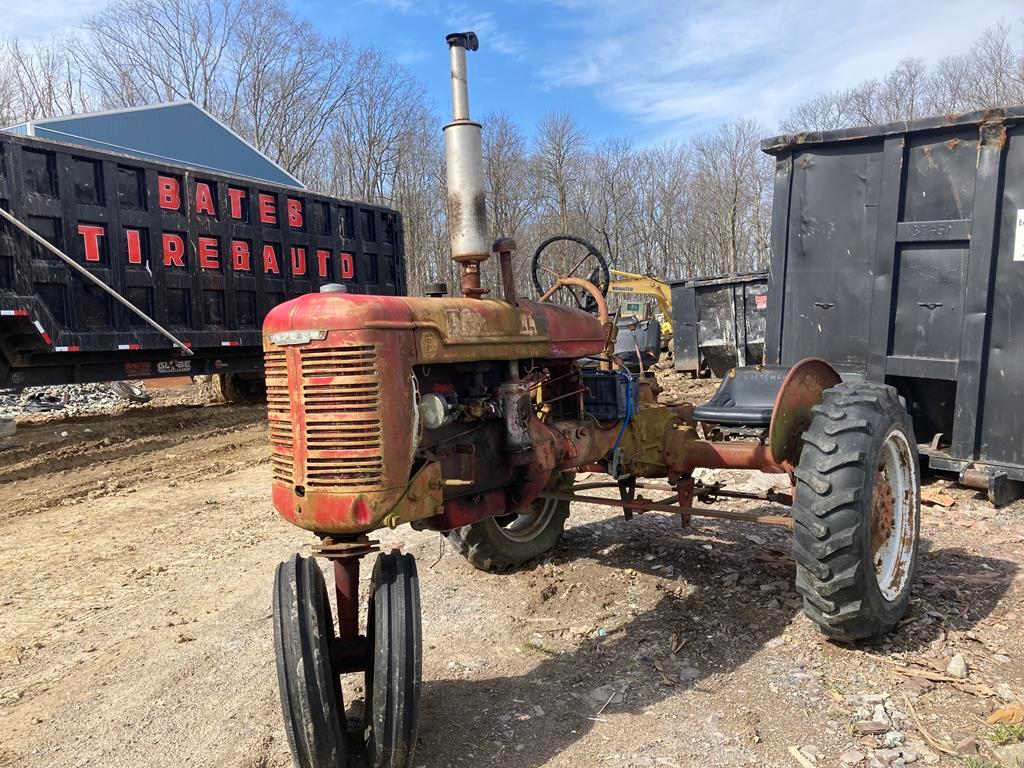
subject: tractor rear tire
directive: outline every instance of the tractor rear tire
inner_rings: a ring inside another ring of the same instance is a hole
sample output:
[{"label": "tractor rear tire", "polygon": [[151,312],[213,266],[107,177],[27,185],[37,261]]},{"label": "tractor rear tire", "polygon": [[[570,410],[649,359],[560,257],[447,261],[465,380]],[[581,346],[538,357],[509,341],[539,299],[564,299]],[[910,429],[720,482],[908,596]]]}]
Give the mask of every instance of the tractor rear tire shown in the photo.
[{"label": "tractor rear tire", "polygon": [[447,534],[449,541],[455,550],[465,557],[475,568],[485,571],[503,571],[520,566],[551,551],[557,544],[564,529],[565,522],[569,514],[569,502],[555,499],[538,499],[522,513],[489,518],[451,531]]},{"label": "tractor rear tire", "polygon": [[920,464],[911,420],[892,386],[866,382],[842,383],[826,391],[803,438],[804,445],[795,474],[797,483],[793,514],[795,520],[793,554],[797,565],[796,586],[804,601],[804,611],[826,636],[843,643],[881,636],[894,628],[907,610],[917,560],[920,518]]},{"label": "tractor rear tire", "polygon": [[329,598],[322,572],[315,560],[296,555],[278,565],[275,576],[273,602],[274,637],[279,690],[286,734],[293,759],[298,768],[344,768],[347,764],[347,735],[344,705],[339,676],[332,667],[332,648],[335,636]]}]

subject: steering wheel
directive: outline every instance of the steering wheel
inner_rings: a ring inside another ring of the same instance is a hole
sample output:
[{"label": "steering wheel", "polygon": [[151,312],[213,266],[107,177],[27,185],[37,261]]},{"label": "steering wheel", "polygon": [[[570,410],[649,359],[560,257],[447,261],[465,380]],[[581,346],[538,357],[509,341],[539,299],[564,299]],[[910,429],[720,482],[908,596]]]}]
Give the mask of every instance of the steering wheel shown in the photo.
[{"label": "steering wheel", "polygon": [[[556,235],[542,242],[532,256],[530,265],[532,281],[539,297],[544,298],[563,278],[576,277],[578,273],[586,275],[585,279],[596,286],[603,296],[607,295],[610,279],[610,274],[607,262],[599,250],[585,239],[571,235]],[[568,304],[592,313],[597,312],[597,302],[587,290],[578,286],[562,285],[549,296],[547,300],[561,299],[560,303]],[[576,244],[568,248],[547,249],[553,245],[562,242]]]}]

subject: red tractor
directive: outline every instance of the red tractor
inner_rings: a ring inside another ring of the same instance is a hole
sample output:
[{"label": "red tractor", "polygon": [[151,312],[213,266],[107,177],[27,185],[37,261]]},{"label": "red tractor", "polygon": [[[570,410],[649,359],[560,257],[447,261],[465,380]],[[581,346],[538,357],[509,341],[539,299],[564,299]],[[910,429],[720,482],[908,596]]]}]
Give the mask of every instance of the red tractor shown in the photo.
[{"label": "red tractor", "polygon": [[[469,119],[465,51],[478,49],[473,32],[449,35],[454,119],[446,128],[449,225],[453,258],[461,267],[462,298],[353,295],[332,291],[306,295],[276,307],[264,325],[274,504],[281,516],[319,537],[312,553],[332,561],[337,624],[320,566],[298,555],[277,567],[274,592],[275,641],[282,707],[293,758],[303,768],[346,765],[346,729],[340,674],[365,673],[367,756],[373,766],[412,765],[421,679],[420,597],[414,559],[394,551],[377,555],[370,584],[366,636],[358,634],[358,562],[377,548],[367,533],[404,524],[442,532],[477,569],[505,569],[545,554],[556,544],[573,501],[619,506],[627,519],[640,510],[677,514],[685,526],[695,514],[792,526],[797,583],[807,614],[829,637],[849,642],[892,630],[907,608],[918,547],[920,467],[910,419],[892,387],[843,380],[828,363],[811,358],[790,368],[756,367],[732,370],[710,402],[697,406],[659,406],[654,376],[630,369],[613,355],[615,328],[606,309],[607,265],[592,247],[567,270],[550,269],[541,253],[533,259],[534,279],[543,290],[537,302],[515,296],[512,240],[493,243],[501,264],[503,299],[487,299],[479,266],[489,255],[479,125]],[[787,475],[792,493],[749,494],[697,483],[692,472],[700,467],[755,470]],[[708,507],[707,502],[734,496],[792,504],[792,515],[756,515]],[[579,471],[606,473],[608,482],[574,484]],[[636,488],[667,492],[658,502],[637,499]],[[603,486],[619,490],[619,499],[579,493]]]}]

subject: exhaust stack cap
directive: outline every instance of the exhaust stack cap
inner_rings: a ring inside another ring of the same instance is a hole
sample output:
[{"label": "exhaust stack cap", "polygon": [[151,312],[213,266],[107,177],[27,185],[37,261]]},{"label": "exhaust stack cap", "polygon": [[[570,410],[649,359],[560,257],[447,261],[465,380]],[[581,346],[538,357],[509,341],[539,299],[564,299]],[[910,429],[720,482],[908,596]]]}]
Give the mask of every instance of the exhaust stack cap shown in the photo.
[{"label": "exhaust stack cap", "polygon": [[424,288],[424,294],[425,296],[434,298],[447,296],[448,292],[448,287],[446,283],[440,282],[435,282],[433,283],[428,283]]},{"label": "exhaust stack cap", "polygon": [[336,283],[326,283],[320,287],[320,293],[348,293],[347,287],[344,284]]},{"label": "exhaust stack cap", "polygon": [[450,47],[457,46],[472,51],[477,51],[479,48],[479,41],[475,32],[467,31],[468,32],[451,33],[446,36],[446,41]]}]

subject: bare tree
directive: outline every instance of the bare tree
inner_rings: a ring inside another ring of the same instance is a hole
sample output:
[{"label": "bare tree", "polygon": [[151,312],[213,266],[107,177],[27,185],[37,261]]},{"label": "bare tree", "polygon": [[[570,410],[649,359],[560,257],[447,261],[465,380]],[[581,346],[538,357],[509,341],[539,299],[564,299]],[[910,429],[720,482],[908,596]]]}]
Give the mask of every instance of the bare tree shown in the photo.
[{"label": "bare tree", "polygon": [[85,22],[85,36],[76,48],[76,62],[105,107],[130,106],[160,101],[189,99],[218,116],[290,172],[303,174],[343,104],[350,98],[352,57],[348,41],[326,39],[275,0],[145,0],[141,2],[115,1]]},{"label": "bare tree", "polygon": [[753,120],[742,119],[722,126],[715,132],[696,137],[693,142],[693,183],[698,195],[694,205],[690,231],[708,250],[696,265],[704,271],[721,270],[732,272],[761,265],[763,261],[761,227],[755,221],[765,215],[764,199],[767,185],[760,179],[769,165],[758,151],[759,138],[764,134],[764,128]]},{"label": "bare tree", "polygon": [[229,54],[231,86],[225,89],[225,103],[221,105],[226,121],[291,173],[303,174],[323,140],[337,123],[340,111],[352,101],[355,86],[351,48],[348,41],[324,38],[307,22],[297,21],[281,6],[265,3],[241,17],[232,37]]},{"label": "bare tree", "polygon": [[331,138],[335,157],[332,187],[365,200],[379,201],[387,199],[399,172],[402,147],[410,145],[416,122],[425,110],[425,89],[405,68],[377,50],[369,49],[361,53],[355,66],[355,76],[348,105]]},{"label": "bare tree", "polygon": [[248,14],[257,10],[254,0],[114,0],[107,6],[84,22],[85,35],[76,53],[78,66],[88,76],[106,107],[134,106],[155,101],[191,100],[212,112],[223,112],[227,95],[224,90],[224,74],[234,31]]},{"label": "bare tree", "polygon": [[908,58],[900,61],[894,69],[885,76],[878,91],[873,122],[891,122],[918,117],[925,113],[927,101],[927,91],[929,84],[926,67],[920,59]]},{"label": "bare tree", "polygon": [[967,55],[947,56],[938,62],[931,76],[931,83],[928,89],[929,97],[927,112],[931,114],[949,114],[969,110],[972,106],[971,95],[973,75],[970,59]]},{"label": "bare tree", "polygon": [[1024,56],[1013,49],[1009,40],[1012,29],[1007,23],[1002,23],[986,31],[972,47],[968,55],[971,76],[968,100],[973,108],[982,109],[1024,102]]},{"label": "bare tree", "polygon": [[69,45],[74,38],[58,37],[46,42],[29,43],[17,40],[7,41],[4,46],[3,57],[5,76],[4,90],[7,94],[8,109],[17,114],[16,119],[33,119],[68,114],[88,108],[89,97],[81,74],[69,53]]},{"label": "bare tree", "polygon": [[824,130],[913,119],[929,114],[942,114],[1020,104],[1024,103],[1024,55],[1011,44],[1012,27],[1004,22],[984,32],[965,54],[945,57],[930,71],[919,59],[904,59],[880,80],[870,79],[846,90],[822,93],[797,106],[780,125],[782,130],[793,133],[810,130]]},{"label": "bare tree", "polygon": [[[449,256],[444,208],[444,160],[439,125],[422,86],[405,67],[374,48],[354,54],[347,40],[325,37],[289,11],[281,0],[115,0],[69,38],[31,45],[15,40],[0,49],[0,116],[9,121],[103,107],[131,106],[173,99],[191,99],[214,114],[310,185],[337,195],[392,205],[401,209],[409,286],[417,293],[428,280],[457,281]],[[557,112],[542,117],[531,145],[509,114],[487,115],[483,137],[491,232],[516,237],[523,259],[546,237],[560,233],[581,235],[596,243],[620,268],[674,278],[761,266],[767,261],[771,165],[756,143],[765,130],[751,121],[739,120],[688,141],[638,148],[620,137],[591,145],[584,130],[569,113]],[[914,60],[903,62],[887,77],[817,98],[793,111],[793,127],[828,128],[922,111],[921,106],[975,99],[973,79],[987,67],[998,66],[1007,72],[1000,93],[1013,86],[1012,59],[995,35],[961,59],[950,59],[930,75]],[[943,72],[958,72],[957,87],[941,91],[935,79]],[[496,286],[495,263],[484,266],[485,281]],[[527,290],[527,270],[516,271],[521,289]]]},{"label": "bare tree", "polygon": [[780,123],[781,130],[792,133],[807,131],[824,131],[847,127],[856,121],[854,115],[853,94],[850,90],[823,92],[796,106],[785,120]]},{"label": "bare tree", "polygon": [[535,203],[531,195],[526,141],[522,130],[507,113],[497,112],[486,115],[483,119],[484,128],[482,136],[485,171],[486,175],[490,225],[494,233],[506,236],[515,236],[520,233]]},{"label": "bare tree", "polygon": [[568,112],[554,112],[546,115],[539,121],[534,152],[534,162],[541,203],[557,220],[563,232],[568,228],[570,197],[573,187],[580,179],[586,148],[586,134]]}]

